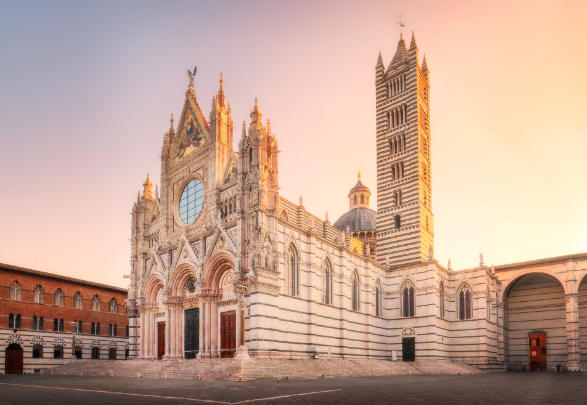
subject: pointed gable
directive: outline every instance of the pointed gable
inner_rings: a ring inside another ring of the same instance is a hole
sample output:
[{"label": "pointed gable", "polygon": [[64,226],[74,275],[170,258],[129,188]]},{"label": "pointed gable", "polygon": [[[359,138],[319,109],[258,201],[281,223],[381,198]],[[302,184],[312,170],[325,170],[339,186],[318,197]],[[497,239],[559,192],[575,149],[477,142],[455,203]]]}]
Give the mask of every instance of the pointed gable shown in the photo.
[{"label": "pointed gable", "polygon": [[231,153],[230,156],[229,160],[224,171],[223,180],[223,185],[231,184],[232,183],[236,181],[237,177],[237,163],[236,159],[237,159],[235,155]]},{"label": "pointed gable", "polygon": [[203,150],[203,146],[206,145],[210,138],[210,128],[195,98],[195,91],[191,85],[186,94],[186,98],[177,132],[177,136],[175,136],[171,153],[172,158],[175,164],[193,152]]}]

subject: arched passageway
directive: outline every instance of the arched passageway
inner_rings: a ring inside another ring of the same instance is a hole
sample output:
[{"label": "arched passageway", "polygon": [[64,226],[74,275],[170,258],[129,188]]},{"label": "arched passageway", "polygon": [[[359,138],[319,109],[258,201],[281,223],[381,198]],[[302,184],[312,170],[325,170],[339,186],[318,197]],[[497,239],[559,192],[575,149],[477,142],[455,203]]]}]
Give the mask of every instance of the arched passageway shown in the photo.
[{"label": "arched passageway", "polygon": [[546,370],[554,370],[566,367],[567,361],[567,328],[565,294],[564,288],[558,280],[546,274],[540,273],[530,273],[519,278],[510,284],[506,293],[505,329],[504,336],[506,343],[505,360],[511,370]]}]

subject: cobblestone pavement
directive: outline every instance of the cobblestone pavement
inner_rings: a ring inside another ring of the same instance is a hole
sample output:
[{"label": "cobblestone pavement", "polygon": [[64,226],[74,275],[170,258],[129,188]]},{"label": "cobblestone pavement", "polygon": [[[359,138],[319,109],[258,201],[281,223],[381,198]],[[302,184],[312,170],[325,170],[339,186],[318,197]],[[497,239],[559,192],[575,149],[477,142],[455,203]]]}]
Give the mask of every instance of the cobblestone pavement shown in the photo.
[{"label": "cobblestone pavement", "polygon": [[0,404],[84,404],[179,404],[354,404],[434,404],[582,404],[587,402],[587,374],[547,373],[511,373],[465,375],[425,375],[320,379],[312,380],[279,380],[243,382],[150,379],[43,375],[0,375]]}]

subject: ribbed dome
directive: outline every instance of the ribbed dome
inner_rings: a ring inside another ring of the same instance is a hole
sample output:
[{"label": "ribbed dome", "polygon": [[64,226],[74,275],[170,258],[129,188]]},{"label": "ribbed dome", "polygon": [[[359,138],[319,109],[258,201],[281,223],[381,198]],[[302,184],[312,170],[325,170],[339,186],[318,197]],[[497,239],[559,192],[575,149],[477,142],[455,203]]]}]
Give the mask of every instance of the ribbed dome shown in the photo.
[{"label": "ribbed dome", "polygon": [[339,230],[346,231],[346,227],[348,226],[350,232],[367,231],[376,231],[376,211],[363,207],[359,207],[351,210],[344,214],[332,225]]}]

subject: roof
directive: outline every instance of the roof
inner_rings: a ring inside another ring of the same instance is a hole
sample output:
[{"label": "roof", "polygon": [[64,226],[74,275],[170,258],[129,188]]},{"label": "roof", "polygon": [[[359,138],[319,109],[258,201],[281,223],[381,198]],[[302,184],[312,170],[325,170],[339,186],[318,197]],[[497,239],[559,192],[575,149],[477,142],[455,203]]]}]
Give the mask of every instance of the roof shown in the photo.
[{"label": "roof", "polygon": [[363,231],[376,231],[376,217],[377,215],[375,211],[371,209],[363,207],[357,207],[342,215],[333,225],[336,228],[341,231],[346,231],[346,227],[348,226],[350,232]]},{"label": "roof", "polygon": [[370,193],[370,191],[368,187],[364,185],[363,184],[360,179],[360,176],[359,179],[354,187],[350,190],[349,195],[356,192],[361,191],[365,191]]},{"label": "roof", "polygon": [[400,33],[400,39],[394,56],[388,67],[387,72],[392,71],[406,63],[409,59],[409,53],[406,47],[405,42]]},{"label": "roof", "polygon": [[127,293],[127,289],[122,288],[103,284],[79,279],[46,272],[25,268],[8,264],[0,263],[0,269],[10,270],[21,273],[34,275],[42,277],[72,282],[73,283],[81,284],[120,292]]},{"label": "roof", "polygon": [[513,268],[527,266],[532,265],[536,265],[552,263],[570,260],[573,259],[587,259],[587,252],[583,253],[580,253],[568,255],[554,257],[514,263],[511,264],[497,265],[493,267],[497,271],[503,270],[507,270]]}]

